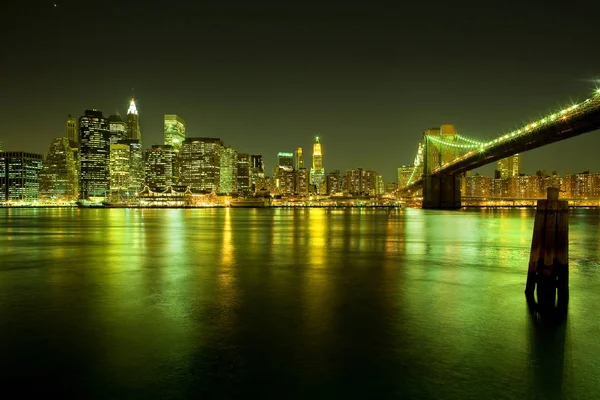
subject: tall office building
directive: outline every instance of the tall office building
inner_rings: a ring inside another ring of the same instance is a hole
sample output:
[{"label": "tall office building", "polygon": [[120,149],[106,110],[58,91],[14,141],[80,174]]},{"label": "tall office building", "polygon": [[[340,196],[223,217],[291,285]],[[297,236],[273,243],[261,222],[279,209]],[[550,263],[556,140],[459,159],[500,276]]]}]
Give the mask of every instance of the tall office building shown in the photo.
[{"label": "tall office building", "polygon": [[279,152],[278,155],[278,167],[279,167],[287,171],[292,171],[294,168],[294,161],[293,159],[294,155],[293,153],[285,152]]},{"label": "tall office building", "polygon": [[179,116],[175,114],[164,114],[164,144],[172,146],[174,152],[178,154],[185,139],[186,135],[186,129],[185,120]]},{"label": "tall office building", "polygon": [[380,175],[376,174],[375,179],[375,195],[381,195],[385,193],[385,184],[382,175]]},{"label": "tall office building", "polygon": [[297,170],[304,168],[304,164],[303,157],[302,149],[303,148],[299,147],[295,150],[294,156],[295,168]]},{"label": "tall office building", "polygon": [[264,173],[265,167],[263,160],[262,155],[258,154],[253,154],[251,157],[251,168],[256,169],[263,173]]},{"label": "tall office building", "polygon": [[504,179],[521,175],[520,174],[520,157],[518,153],[514,155],[498,161],[498,165],[497,169],[500,173],[500,178]]},{"label": "tall office building", "polygon": [[131,154],[130,145],[123,143],[114,143],[110,145],[110,190],[112,195],[117,197],[126,196],[131,188]]},{"label": "tall office building", "polygon": [[138,140],[141,144],[141,133],[140,129],[138,111],[135,104],[135,101],[132,97],[127,113],[127,139],[132,140]]},{"label": "tall office building", "polygon": [[238,155],[236,150],[227,146],[221,147],[220,162],[220,174],[219,172],[220,180],[219,189],[221,193],[231,194],[232,193],[237,192],[237,182],[238,160]]},{"label": "tall office building", "polygon": [[313,149],[312,166],[310,173],[310,183],[315,189],[317,194],[322,194],[326,192],[326,188],[325,171],[323,167],[322,152],[321,143],[320,145],[319,137],[317,136],[313,145]]},{"label": "tall office building", "polygon": [[0,152],[0,200],[9,201],[25,201],[37,199],[39,194],[39,174],[42,169],[43,164],[43,156],[39,154],[20,152]]},{"label": "tall office building", "polygon": [[146,149],[146,185],[151,189],[164,189],[173,184],[173,159],[175,155],[172,145],[153,145],[151,149]]},{"label": "tall office building", "polygon": [[129,175],[130,173],[129,182],[129,190],[128,188],[129,195],[133,195],[143,188],[145,181],[145,168],[142,145],[139,140],[128,139],[119,141],[118,144],[125,144],[129,146]]},{"label": "tall office building", "polygon": [[245,153],[238,153],[237,172],[237,190],[240,195],[247,195],[251,193],[251,177],[250,173],[251,167],[251,159],[249,154]]},{"label": "tall office building", "polygon": [[180,181],[182,185],[195,189],[218,193],[220,182],[220,155],[223,144],[221,140],[217,138],[186,138],[183,143],[181,151],[181,166]]},{"label": "tall office building", "polygon": [[76,166],[76,160],[70,145],[70,140],[66,137],[58,137],[53,140],[51,144],[47,155],[43,163],[43,167],[40,176],[39,198],[67,202],[77,200],[79,195],[78,182],[78,170]]},{"label": "tall office building", "polygon": [[[251,187],[251,191],[255,192],[261,188],[257,186],[257,182],[265,178],[265,173],[264,175],[265,168],[263,160],[262,155],[258,154],[252,154],[251,157],[251,164],[250,175],[251,183],[250,181]],[[262,186],[262,180],[261,183]]]},{"label": "tall office building", "polygon": [[110,143],[114,144],[121,140],[126,140],[128,135],[127,130],[127,123],[122,119],[120,115],[111,115],[108,119],[109,123],[110,139]]},{"label": "tall office building", "polygon": [[309,182],[310,178],[309,176],[309,172],[306,168],[302,167],[296,171],[296,180],[295,191],[297,195],[302,196],[308,196],[309,192]]},{"label": "tall office building", "polygon": [[332,195],[343,192],[341,175],[339,170],[333,171],[335,172],[330,172],[327,176],[327,194]]},{"label": "tall office building", "polygon": [[104,118],[101,111],[93,110],[86,110],[84,116],[80,117],[79,122],[80,154],[81,165],[80,174],[80,198],[84,199],[97,198],[104,198],[110,190],[109,171],[110,136],[108,119]]},{"label": "tall office building", "polygon": [[65,136],[69,141],[71,143],[75,143],[75,144],[79,142],[79,136],[78,132],[77,119],[71,115],[69,114],[67,120],[66,118],[65,127]]}]

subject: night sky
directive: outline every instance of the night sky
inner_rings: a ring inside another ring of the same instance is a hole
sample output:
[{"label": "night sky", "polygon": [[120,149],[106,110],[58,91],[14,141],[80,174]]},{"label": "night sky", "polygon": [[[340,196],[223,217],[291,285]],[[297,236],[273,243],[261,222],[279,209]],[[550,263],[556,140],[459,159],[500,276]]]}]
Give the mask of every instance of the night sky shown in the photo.
[{"label": "night sky", "polygon": [[[547,2],[529,1],[441,2],[398,2],[394,8],[371,4],[328,5],[306,2],[244,4],[239,2],[115,1],[55,1],[3,1],[0,7],[2,56],[0,64],[0,139],[4,149],[46,153],[53,137],[64,135],[64,120],[69,113],[80,117],[86,108],[96,108],[108,115],[118,110],[124,116],[134,88],[145,146],[162,143],[162,118],[165,113],[179,113],[187,122],[187,136],[216,136],[239,151],[264,154],[269,169],[275,165],[277,152],[302,146],[309,163],[314,134],[322,138],[325,171],[362,167],[382,173],[386,181],[395,180],[397,166],[412,163],[423,130],[445,123],[454,124],[463,135],[487,139],[578,99],[586,99],[600,82],[600,1]],[[524,154],[523,173],[534,173],[536,169],[557,170],[560,174],[585,170],[600,171],[598,131]]]}]

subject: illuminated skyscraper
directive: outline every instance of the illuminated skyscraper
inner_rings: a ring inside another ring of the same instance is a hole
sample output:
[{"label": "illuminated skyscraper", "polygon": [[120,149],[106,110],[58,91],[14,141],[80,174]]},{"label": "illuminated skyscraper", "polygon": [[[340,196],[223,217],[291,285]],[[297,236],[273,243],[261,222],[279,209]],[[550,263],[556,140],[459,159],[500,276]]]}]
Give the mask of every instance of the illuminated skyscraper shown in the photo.
[{"label": "illuminated skyscraper", "polygon": [[76,159],[70,145],[70,140],[66,137],[58,137],[53,140],[51,144],[47,155],[43,163],[43,168],[40,174],[40,184],[39,195],[40,199],[49,199],[67,202],[77,200],[79,195],[78,184],[78,170],[75,163]]},{"label": "illuminated skyscraper", "polygon": [[323,167],[322,152],[321,144],[317,135],[313,148],[312,167],[310,173],[310,183],[315,189],[317,194],[323,194],[326,192],[325,171]]},{"label": "illuminated skyscraper", "polygon": [[220,184],[219,189],[221,193],[231,194],[232,193],[237,192],[237,182],[238,160],[238,155],[236,150],[227,146],[221,147],[220,162]]},{"label": "illuminated skyscraper", "polygon": [[115,143],[110,145],[110,186],[111,194],[119,197],[127,194],[131,186],[131,176],[130,171],[131,167],[130,146],[124,143]]},{"label": "illuminated skyscraper", "polygon": [[302,167],[296,171],[296,185],[295,190],[297,195],[302,196],[308,196],[309,192],[309,181],[310,179],[309,172],[306,168]]},{"label": "illuminated skyscraper", "polygon": [[500,171],[500,178],[505,179],[511,177],[520,176],[520,157],[518,153],[514,155],[498,161],[498,171]]},{"label": "illuminated skyscraper", "polygon": [[385,193],[385,183],[384,183],[382,175],[380,175],[376,174],[375,177],[375,195],[381,195]]},{"label": "illuminated skyscraper", "polygon": [[259,189],[260,189],[257,185],[257,180],[265,178],[264,170],[265,166],[261,155],[257,154],[253,154],[251,157],[251,170],[250,168],[251,190],[254,192]]},{"label": "illuminated skyscraper", "polygon": [[150,149],[146,149],[146,184],[151,189],[163,189],[173,184],[172,180],[173,174],[173,163],[174,153],[173,146],[167,145],[155,145]]},{"label": "illuminated skyscraper", "polygon": [[299,147],[295,150],[294,159],[295,157],[295,169],[298,170],[304,168],[304,164],[303,157],[302,149],[303,148]]},{"label": "illuminated skyscraper", "polygon": [[337,171],[331,172],[327,175],[327,194],[332,195],[334,195],[338,193],[342,193],[343,189],[342,186],[342,182],[341,175],[339,170],[335,170]]},{"label": "illuminated skyscraper", "polygon": [[237,172],[237,190],[240,195],[247,195],[251,193],[251,178],[250,173],[251,159],[249,154],[245,153],[238,153]]},{"label": "illuminated skyscraper", "polygon": [[129,175],[130,173],[129,182],[129,187],[128,192],[132,195],[142,189],[145,182],[145,168],[142,145],[139,140],[134,140],[128,139],[119,141],[118,144],[125,144],[129,146]]},{"label": "illuminated skyscraper", "polygon": [[127,112],[127,139],[132,140],[138,140],[141,144],[141,133],[140,129],[138,112],[135,103],[134,99],[132,97],[129,108]]},{"label": "illuminated skyscraper", "polygon": [[173,151],[178,154],[184,141],[186,136],[186,127],[184,119],[179,116],[175,114],[164,114],[164,144],[167,145],[173,146]]},{"label": "illuminated skyscraper", "polygon": [[181,185],[188,186],[193,189],[198,189],[210,192],[219,193],[220,177],[220,155],[223,144],[221,140],[217,138],[186,138],[183,143],[181,151],[181,170],[180,179]]},{"label": "illuminated skyscraper", "polygon": [[20,152],[0,152],[0,200],[11,201],[26,200],[34,200],[38,198],[39,190],[39,174],[42,169],[43,156],[39,154]]},{"label": "illuminated skyscraper", "polygon": [[79,141],[79,136],[78,132],[77,119],[69,114],[67,119],[65,123],[65,129],[66,127],[65,134],[66,138],[68,139],[70,143],[78,143]]},{"label": "illuminated skyscraper", "polygon": [[79,122],[80,154],[81,163],[80,176],[80,198],[84,199],[97,198],[104,198],[108,193],[110,189],[109,172],[110,133],[108,120],[102,116],[102,112],[95,110],[86,110],[84,116],[80,117]]},{"label": "illuminated skyscraper", "polygon": [[120,115],[111,115],[108,119],[109,123],[110,139],[110,143],[114,144],[121,140],[127,140],[127,126],[126,122],[122,119]]},{"label": "illuminated skyscraper", "polygon": [[293,161],[293,157],[294,157],[293,153],[285,152],[279,152],[278,155],[278,167],[279,167],[287,171],[292,171],[293,169],[294,162]]}]

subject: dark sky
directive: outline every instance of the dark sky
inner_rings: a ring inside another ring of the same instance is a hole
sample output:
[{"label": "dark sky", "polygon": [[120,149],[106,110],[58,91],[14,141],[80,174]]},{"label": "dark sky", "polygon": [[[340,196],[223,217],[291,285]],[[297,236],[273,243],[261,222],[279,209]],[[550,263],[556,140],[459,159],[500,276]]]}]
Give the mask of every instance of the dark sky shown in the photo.
[{"label": "dark sky", "polygon": [[[1,6],[0,113],[0,139],[5,150],[21,150],[45,153],[53,137],[62,135],[66,114],[80,116],[87,107],[124,115],[133,87],[138,104],[144,145],[162,143],[162,114],[175,112],[186,118],[189,136],[214,136],[241,151],[264,154],[269,169],[276,163],[276,153],[302,146],[308,156],[315,133],[322,137],[325,170],[359,168],[378,170],[387,181],[395,179],[397,166],[412,162],[423,130],[445,123],[454,124],[462,134],[482,139],[491,137],[574,100],[586,98],[600,82],[600,35],[598,31],[599,1],[569,1],[398,2],[393,8],[368,2],[341,5],[305,2],[264,3],[168,1],[58,1],[4,1]],[[542,168],[563,174],[588,169],[600,171],[598,131],[524,154],[523,169],[527,174]]]}]

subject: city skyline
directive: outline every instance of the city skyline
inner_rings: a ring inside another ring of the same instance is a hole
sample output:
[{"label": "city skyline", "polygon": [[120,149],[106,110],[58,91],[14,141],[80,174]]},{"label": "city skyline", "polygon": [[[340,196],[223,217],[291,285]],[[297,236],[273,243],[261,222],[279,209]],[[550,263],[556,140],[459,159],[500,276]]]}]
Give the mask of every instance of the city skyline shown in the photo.
[{"label": "city skyline", "polygon": [[[387,182],[394,179],[397,167],[411,162],[421,134],[432,126],[452,123],[461,134],[482,139],[497,136],[570,101],[585,98],[598,81],[600,60],[593,47],[593,6],[587,15],[567,18],[570,11],[524,4],[517,9],[496,3],[493,14],[479,7],[416,5],[397,11],[348,4],[342,9],[327,5],[279,6],[209,5],[172,4],[177,23],[174,29],[157,4],[138,9],[134,3],[95,8],[66,1],[54,7],[51,3],[35,5],[26,9],[24,5],[9,5],[15,23],[7,27],[7,51],[15,61],[2,66],[12,78],[6,83],[2,108],[8,116],[0,122],[0,140],[6,150],[44,153],[53,138],[61,135],[66,114],[81,115],[86,108],[95,108],[111,116],[116,107],[123,116],[134,90],[145,148],[162,143],[163,114],[176,113],[186,119],[189,137],[218,137],[247,152],[264,154],[267,165],[274,165],[278,152],[310,147],[313,135],[318,134],[327,145],[327,169],[371,168],[382,174]],[[591,134],[526,153],[524,170],[555,169],[561,174],[599,169],[594,152],[600,140]],[[97,63],[88,63],[84,44],[94,38],[102,51],[115,43],[124,43],[120,56]],[[555,48],[568,48],[571,53],[589,55],[566,62],[557,62]],[[175,62],[156,50],[158,45],[182,56]],[[500,29],[510,15],[512,30]],[[38,52],[45,62],[39,63],[31,57]],[[553,22],[560,21],[563,30],[553,29]],[[96,27],[93,34],[85,27],[91,23]],[[62,67],[67,59],[76,60],[67,67]],[[134,41],[125,47],[127,37]],[[34,110],[36,119],[27,117]]]}]

